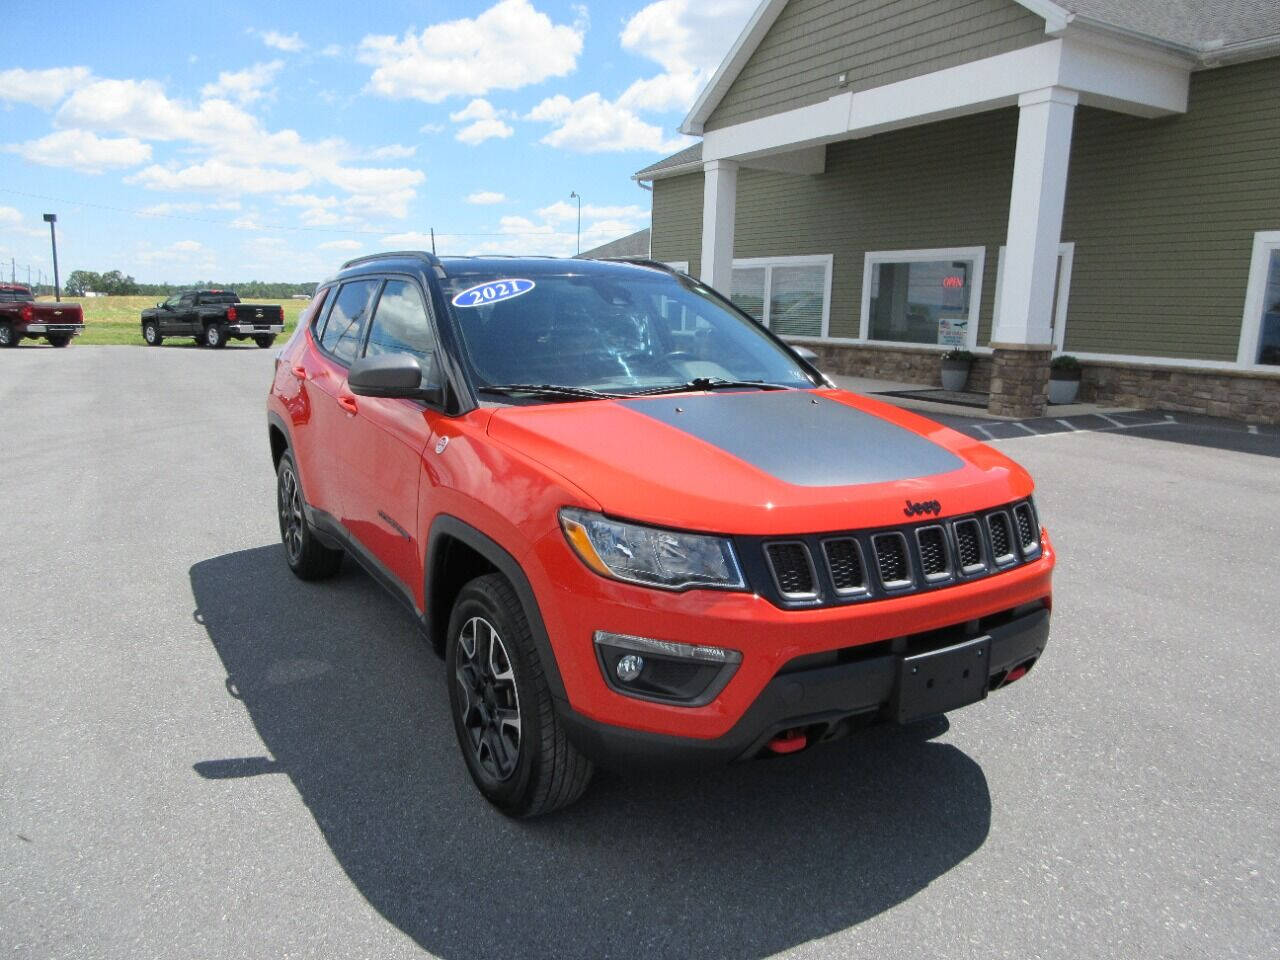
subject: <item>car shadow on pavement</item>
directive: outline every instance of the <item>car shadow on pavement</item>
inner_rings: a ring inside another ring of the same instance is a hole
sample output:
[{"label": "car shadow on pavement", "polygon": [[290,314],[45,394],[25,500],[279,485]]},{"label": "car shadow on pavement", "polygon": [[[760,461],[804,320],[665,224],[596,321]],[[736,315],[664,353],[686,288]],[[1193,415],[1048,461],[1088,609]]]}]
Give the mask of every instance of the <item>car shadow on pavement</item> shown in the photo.
[{"label": "car shadow on pavement", "polygon": [[[583,799],[567,810],[535,821],[511,821],[488,806],[471,785],[451,730],[443,666],[402,608],[350,562],[336,579],[322,584],[299,583],[288,570],[278,544],[236,552],[198,563],[189,570],[196,611],[227,671],[226,690],[244,704],[270,756],[198,759],[194,772],[210,780],[281,774],[290,777],[341,867],[372,906],[419,945],[442,958],[662,956],[761,957],[847,929],[915,895],[982,846],[989,830],[991,802],[979,765],[954,746],[929,741],[946,723],[921,732],[884,727],[792,757],[708,771],[697,777],[599,775]],[[324,904],[314,904],[317,925],[324,925]]]}]

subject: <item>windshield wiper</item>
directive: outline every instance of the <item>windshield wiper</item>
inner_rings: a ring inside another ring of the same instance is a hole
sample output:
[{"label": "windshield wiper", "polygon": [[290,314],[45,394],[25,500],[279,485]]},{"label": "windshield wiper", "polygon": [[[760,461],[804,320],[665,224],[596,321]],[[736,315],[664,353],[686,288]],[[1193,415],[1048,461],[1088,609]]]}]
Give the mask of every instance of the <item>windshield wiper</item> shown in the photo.
[{"label": "windshield wiper", "polygon": [[475,392],[504,395],[525,394],[536,396],[578,400],[607,399],[620,399],[623,395],[598,391],[591,388],[549,384],[516,384],[478,386]]},{"label": "windshield wiper", "polygon": [[753,388],[761,390],[787,390],[795,388],[785,385],[759,381],[732,380],[717,378],[694,378],[686,383],[652,388],[628,394],[631,396],[653,396],[686,392],[707,391],[724,388]]}]

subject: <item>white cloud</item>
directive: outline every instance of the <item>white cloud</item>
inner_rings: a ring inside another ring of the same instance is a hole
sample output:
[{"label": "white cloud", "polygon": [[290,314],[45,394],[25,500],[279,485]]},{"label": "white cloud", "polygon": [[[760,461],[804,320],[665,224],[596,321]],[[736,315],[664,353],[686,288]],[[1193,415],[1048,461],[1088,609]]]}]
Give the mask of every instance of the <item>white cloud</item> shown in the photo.
[{"label": "white cloud", "polygon": [[166,96],[163,86],[155,80],[98,80],[79,89],[62,105],[54,119],[58,126],[124,134],[148,140],[185,140],[228,148],[238,145],[249,147],[252,140],[253,149],[262,150],[260,125],[253,116],[226,100],[209,98],[193,108]]},{"label": "white cloud", "polygon": [[393,159],[406,159],[415,155],[417,150],[416,146],[396,144],[392,144],[370,150],[366,153],[367,158],[380,160]]},{"label": "white cloud", "polygon": [[222,192],[231,194],[289,192],[305,188],[313,181],[312,175],[304,170],[289,171],[257,166],[234,164],[214,158],[187,167],[173,168],[154,164],[127,178],[127,182],[136,183],[153,190]]},{"label": "white cloud", "polygon": [[174,251],[185,252],[195,252],[203,249],[202,245],[197,241],[191,240],[176,241],[171,247]]},{"label": "white cloud", "polygon": [[343,53],[343,48],[338,44],[329,44],[319,51],[321,56],[330,57],[340,57]]},{"label": "white cloud", "polygon": [[491,90],[514,90],[554,77],[566,76],[575,68],[583,43],[584,24],[558,25],[526,0],[502,0],[473,19],[460,19],[432,25],[419,33],[407,32],[402,38],[386,35],[368,35],[360,43],[359,61],[374,67],[368,86],[373,92],[394,99],[412,98],[435,104],[451,96],[479,96]]},{"label": "white cloud", "polygon": [[359,241],[353,240],[336,240],[324,242],[318,245],[318,249],[325,250],[350,251],[355,251],[363,248],[364,244]]},{"label": "white cloud", "polygon": [[30,70],[19,68],[0,71],[0,101],[24,103],[47,109],[51,108],[73,90],[87,82],[91,74],[89,68],[77,66],[73,67]]},{"label": "white cloud", "polygon": [[258,35],[262,42],[269,47],[285,52],[294,53],[300,52],[306,48],[306,44],[297,33],[285,34],[272,30],[258,33]]},{"label": "white cloud", "polygon": [[466,203],[474,205],[491,205],[503,203],[507,201],[506,197],[503,193],[491,191],[478,191],[471,194],[466,197]]},{"label": "white cloud", "polygon": [[659,0],[644,7],[627,21],[620,36],[621,45],[626,50],[653,61],[663,68],[664,74],[634,82],[618,101],[630,109],[660,111],[689,109],[699,91],[710,79],[757,4],[757,0]]},{"label": "white cloud", "polygon": [[419,133],[436,134],[443,132],[446,128],[443,124],[432,123],[428,123],[419,128]]},{"label": "white cloud", "polygon": [[213,269],[213,254],[197,241],[191,240],[180,240],[163,247],[156,248],[144,243],[132,256],[135,261],[150,266],[162,265],[174,269],[192,270],[195,263],[200,263],[196,270]]},{"label": "white cloud", "polygon": [[465,123],[472,121],[456,133],[455,139],[472,146],[477,145],[489,139],[512,137],[514,129],[500,118],[508,115],[506,111],[498,111],[485,99],[473,99],[464,109],[449,115],[450,120],[456,123]]},{"label": "white cloud", "polygon": [[383,245],[391,248],[408,249],[421,249],[430,250],[432,246],[432,239],[431,234],[414,231],[394,234],[382,237],[381,241]]},{"label": "white cloud", "polygon": [[545,144],[579,153],[617,152],[638,150],[658,152],[673,152],[692,142],[686,138],[667,139],[661,128],[640,119],[632,110],[604,98],[598,93],[592,93],[573,101],[561,94],[541,101],[528,115],[528,119],[556,124],[555,128],[540,140]]},{"label": "white cloud", "polygon": [[0,225],[16,225],[21,223],[23,219],[21,212],[14,208],[5,206],[0,206]]},{"label": "white cloud", "polygon": [[207,98],[230,98],[242,104],[250,103],[262,98],[267,88],[284,65],[280,59],[266,63],[260,63],[239,71],[231,72],[225,71],[220,73],[217,82],[205,85],[201,91],[201,96]]},{"label": "white cloud", "polygon": [[38,139],[6,148],[32,162],[47,166],[69,167],[85,173],[97,174],[107,169],[137,166],[151,160],[151,146],[135,138],[101,138],[90,132],[82,130],[61,130]]},{"label": "white cloud", "polygon": [[[616,206],[598,206],[590,204],[584,204],[581,209],[581,215],[586,220],[598,220],[602,219],[636,221],[646,221],[649,216],[649,210],[638,205]],[[555,223],[566,223],[577,220],[578,212],[577,204],[564,201],[558,201],[550,205],[539,209],[536,213],[545,220]]]}]

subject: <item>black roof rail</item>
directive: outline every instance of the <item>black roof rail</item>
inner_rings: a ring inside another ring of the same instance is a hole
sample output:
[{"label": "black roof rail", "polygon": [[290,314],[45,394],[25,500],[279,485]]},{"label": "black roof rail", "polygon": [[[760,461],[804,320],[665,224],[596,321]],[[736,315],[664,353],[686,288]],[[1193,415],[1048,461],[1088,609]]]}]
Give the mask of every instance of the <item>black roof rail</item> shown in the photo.
[{"label": "black roof rail", "polygon": [[389,251],[362,256],[343,263],[341,269],[344,270],[356,265],[377,260],[397,258],[413,258],[420,259],[433,266],[439,264],[438,258],[433,254],[422,251]]},{"label": "black roof rail", "polygon": [[612,262],[625,263],[657,269],[670,273],[677,274],[682,273],[666,263],[645,257],[632,257],[623,256],[617,257],[583,258],[586,259],[595,259],[605,262]]}]

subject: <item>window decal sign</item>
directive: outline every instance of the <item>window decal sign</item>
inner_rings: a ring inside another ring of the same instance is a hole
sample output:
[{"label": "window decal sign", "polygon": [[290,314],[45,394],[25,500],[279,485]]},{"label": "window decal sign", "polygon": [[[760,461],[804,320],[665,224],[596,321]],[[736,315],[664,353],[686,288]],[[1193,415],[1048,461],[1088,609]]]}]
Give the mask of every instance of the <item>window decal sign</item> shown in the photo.
[{"label": "window decal sign", "polygon": [[467,289],[455,295],[451,302],[455,307],[466,308],[478,307],[512,299],[529,292],[537,286],[532,280],[520,278],[509,278],[507,279],[490,281]]}]

